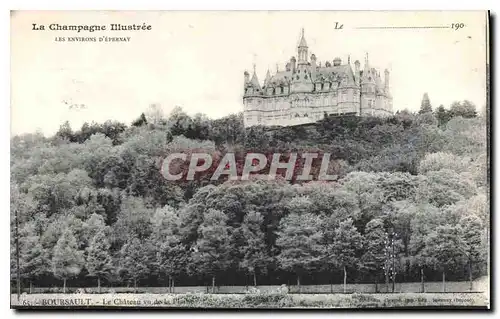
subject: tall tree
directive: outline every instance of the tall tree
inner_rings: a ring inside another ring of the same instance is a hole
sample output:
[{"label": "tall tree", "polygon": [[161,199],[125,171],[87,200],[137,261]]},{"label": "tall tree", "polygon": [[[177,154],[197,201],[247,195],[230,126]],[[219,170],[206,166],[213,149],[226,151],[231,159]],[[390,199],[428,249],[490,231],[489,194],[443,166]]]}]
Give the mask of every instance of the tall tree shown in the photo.
[{"label": "tall tree", "polygon": [[36,233],[32,226],[27,229],[23,229],[23,235],[20,239],[20,268],[21,278],[29,280],[30,286],[30,294],[32,291],[32,281],[38,279],[49,272],[50,268],[50,264],[46,250],[43,247],[40,241],[40,237]]},{"label": "tall tree", "polygon": [[473,103],[467,100],[463,100],[465,101],[457,102],[453,102],[450,107],[450,113],[452,117],[459,116],[466,118],[472,118],[477,116],[476,107]]},{"label": "tall tree", "polygon": [[339,223],[338,227],[334,230],[333,235],[331,248],[329,251],[337,266],[343,270],[344,277],[343,283],[344,287],[343,289],[346,294],[347,276],[347,270],[358,266],[358,259],[363,243],[363,238],[354,225],[353,220],[350,218]]},{"label": "tall tree", "polygon": [[241,226],[243,236],[244,244],[240,249],[242,250],[243,258],[240,262],[240,267],[244,269],[253,276],[253,282],[254,286],[257,286],[257,273],[266,273],[267,269],[266,267],[269,260],[267,253],[267,249],[265,241],[265,234],[262,230],[263,218],[261,214],[257,212],[249,212],[244,218],[244,220]]},{"label": "tall tree", "polygon": [[121,277],[126,278],[133,281],[134,289],[137,289],[137,281],[142,278],[146,276],[149,272],[148,266],[150,263],[149,256],[143,241],[142,241],[136,237],[129,239],[122,247],[119,254],[120,273]]},{"label": "tall tree", "polygon": [[151,238],[156,248],[156,261],[159,272],[168,278],[169,292],[174,292],[175,286],[175,277],[184,272],[188,262],[189,252],[186,246],[181,242],[180,227],[180,219],[176,211],[168,205],[160,209],[157,209],[152,219],[153,231]]},{"label": "tall tree", "polygon": [[483,227],[479,218],[473,214],[469,216],[465,216],[460,220],[459,224],[462,230],[461,233],[462,240],[464,247],[464,252],[467,262],[469,277],[470,287],[470,291],[474,290],[473,289],[473,269],[482,259],[486,255],[485,248],[486,248],[482,241],[481,235],[483,231]]},{"label": "tall tree", "polygon": [[321,221],[320,217],[309,213],[297,214],[299,213],[291,213],[281,220],[276,244],[281,250],[277,258],[282,269],[294,272],[297,276],[297,284],[300,292],[301,288],[300,278],[303,274],[316,269],[324,254],[324,246],[322,245],[323,235],[321,228]]},{"label": "tall tree", "polygon": [[62,234],[54,248],[52,260],[52,267],[54,276],[63,280],[63,293],[66,293],[66,283],[67,279],[77,276],[80,272],[84,264],[83,252],[79,250],[76,239],[71,229],[66,229]]},{"label": "tall tree", "polygon": [[204,215],[203,221],[198,230],[198,239],[194,248],[193,261],[199,271],[206,275],[210,275],[212,279],[212,292],[215,293],[216,277],[229,268],[232,260],[231,255],[231,236],[229,227],[227,225],[227,216],[221,211],[213,209],[209,209]]},{"label": "tall tree", "polygon": [[421,106],[419,112],[419,114],[430,113],[432,112],[432,106],[429,98],[428,93],[424,93],[423,98],[422,96]]},{"label": "tall tree", "polygon": [[386,243],[385,245],[386,238],[383,221],[380,219],[372,219],[366,226],[363,238],[364,244],[364,252],[361,258],[361,264],[362,268],[372,280],[375,280],[376,285],[376,289],[378,292],[378,282],[382,277],[383,269],[386,259],[385,255]]},{"label": "tall tree", "polygon": [[431,233],[427,237],[425,241],[425,246],[423,253],[428,263],[436,269],[442,272],[443,292],[445,292],[446,288],[445,284],[446,280],[446,272],[455,270],[464,264],[464,252],[465,246],[461,236],[461,226],[444,225],[443,226],[439,226]]},{"label": "tall tree", "polygon": [[451,118],[450,112],[441,104],[436,110],[435,113],[439,125],[442,126],[446,124]]},{"label": "tall tree", "polygon": [[90,245],[87,250],[87,254],[86,267],[88,271],[90,277],[97,277],[98,287],[98,292],[101,292],[101,278],[107,278],[111,275],[114,268],[112,262],[112,258],[110,254],[110,244],[105,233],[104,228],[101,228],[94,236],[90,243]]}]

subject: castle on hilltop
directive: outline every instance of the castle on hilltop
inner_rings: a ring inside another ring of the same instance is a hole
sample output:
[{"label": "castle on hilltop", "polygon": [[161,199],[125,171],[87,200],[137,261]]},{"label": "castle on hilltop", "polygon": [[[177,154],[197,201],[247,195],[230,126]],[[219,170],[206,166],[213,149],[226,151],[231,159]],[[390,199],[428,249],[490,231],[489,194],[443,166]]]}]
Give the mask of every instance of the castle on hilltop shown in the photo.
[{"label": "castle on hilltop", "polygon": [[254,67],[252,79],[247,71],[244,72],[244,93],[243,98],[245,127],[260,125],[272,126],[276,125],[287,126],[315,122],[324,118],[325,114],[334,116],[341,115],[353,115],[388,116],[392,114],[392,99],[389,88],[389,71],[385,69],[383,81],[377,69],[370,67],[367,54],[363,70],[361,70],[359,60],[354,61],[354,72],[351,66],[350,59],[344,65],[338,56],[330,64],[329,60],[322,66],[313,53],[308,59],[308,47],[303,30],[297,50],[297,60],[294,56],[286,64],[285,70],[277,70],[272,76],[268,69],[263,85],[259,83]]}]

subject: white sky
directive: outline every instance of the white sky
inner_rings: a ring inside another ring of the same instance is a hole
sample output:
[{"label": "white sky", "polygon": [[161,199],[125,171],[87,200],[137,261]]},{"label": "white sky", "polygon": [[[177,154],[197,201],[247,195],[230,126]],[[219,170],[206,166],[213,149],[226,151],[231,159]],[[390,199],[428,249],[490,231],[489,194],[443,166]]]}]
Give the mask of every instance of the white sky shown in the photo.
[{"label": "white sky", "polygon": [[[351,54],[351,65],[357,59],[364,63],[365,51],[369,54],[370,65],[391,71],[391,88],[395,110],[402,109],[418,110],[423,92],[428,92],[433,107],[443,104],[447,106],[456,100],[470,99],[481,110],[485,102],[486,22],[484,12],[337,12],[332,11],[296,12],[112,12],[83,11],[79,12],[17,12],[11,16],[11,133],[32,132],[38,129],[47,134],[53,134],[65,120],[69,120],[75,130],[85,122],[115,119],[129,124],[152,103],[159,103],[167,114],[177,104],[190,114],[201,112],[213,118],[242,111],[243,71],[252,71],[252,65],[256,62],[258,77],[263,82],[267,68],[276,71],[276,62],[281,70],[292,55],[297,56],[296,50],[301,28],[304,27],[310,54],[314,53],[322,64],[339,56],[345,62]],[[126,31],[116,32],[32,31],[32,23],[45,24],[102,24],[118,23],[127,24],[152,24],[152,31]],[[105,36],[131,36],[129,43],[82,42],[57,42],[53,39],[60,36],[100,37]],[[368,30],[355,28],[366,26],[448,26],[457,22],[465,23],[465,27],[457,31],[450,29],[398,29]],[[70,109],[62,101],[69,99],[87,105],[85,110]],[[333,30],[336,21],[344,25],[344,30]]]}]

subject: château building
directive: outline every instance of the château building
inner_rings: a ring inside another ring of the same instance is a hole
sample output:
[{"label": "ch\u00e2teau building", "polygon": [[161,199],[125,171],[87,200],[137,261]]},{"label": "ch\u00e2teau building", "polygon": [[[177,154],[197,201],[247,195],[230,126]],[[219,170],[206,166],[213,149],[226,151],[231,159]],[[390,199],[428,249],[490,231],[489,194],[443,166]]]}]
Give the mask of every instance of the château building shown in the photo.
[{"label": "ch\u00e2teau building", "polygon": [[244,122],[246,127],[257,125],[275,126],[273,125],[286,126],[310,123],[323,119],[325,115],[356,115],[387,116],[392,114],[392,99],[389,87],[389,70],[385,70],[383,80],[378,70],[370,66],[367,54],[362,70],[359,60],[354,61],[354,71],[350,63],[350,57],[344,65],[340,58],[336,58],[321,65],[314,54],[308,55],[308,47],[303,30],[297,50],[297,59],[293,56],[286,64],[285,70],[278,70],[272,75],[268,69],[263,85],[259,81],[254,67],[253,74],[251,78],[248,72],[244,71],[244,93],[243,97],[244,111]]}]

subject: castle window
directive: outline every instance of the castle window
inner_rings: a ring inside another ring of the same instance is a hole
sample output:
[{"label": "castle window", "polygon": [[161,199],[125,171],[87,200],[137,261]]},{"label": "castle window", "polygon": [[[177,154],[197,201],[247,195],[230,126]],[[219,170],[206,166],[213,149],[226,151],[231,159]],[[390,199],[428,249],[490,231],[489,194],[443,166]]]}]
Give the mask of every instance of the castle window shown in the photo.
[{"label": "castle window", "polygon": [[299,76],[297,75],[296,79],[299,80]]},{"label": "castle window", "polygon": [[301,70],[300,69],[296,72],[300,73]]},{"label": "castle window", "polygon": [[304,77],[307,81],[308,77],[306,74]]}]

